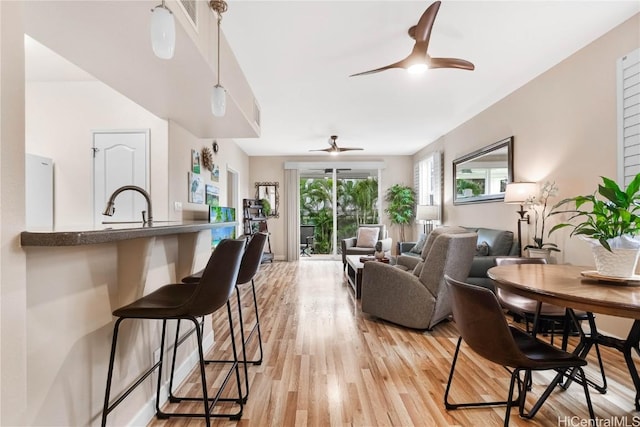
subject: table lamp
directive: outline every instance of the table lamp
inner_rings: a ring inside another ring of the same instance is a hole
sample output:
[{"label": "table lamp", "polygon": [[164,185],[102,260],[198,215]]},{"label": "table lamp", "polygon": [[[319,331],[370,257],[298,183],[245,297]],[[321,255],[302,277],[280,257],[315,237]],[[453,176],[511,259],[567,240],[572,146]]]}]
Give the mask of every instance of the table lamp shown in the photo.
[{"label": "table lamp", "polygon": [[416,221],[423,224],[424,228],[424,233],[429,234],[433,229],[433,221],[439,219],[439,206],[435,205],[417,205],[416,212]]},{"label": "table lamp", "polygon": [[537,184],[533,182],[515,182],[507,184],[505,193],[504,202],[508,204],[520,204],[520,210],[516,211],[520,216],[517,223],[518,240],[519,250],[519,256],[522,256],[521,222],[525,222],[529,225],[529,216],[523,207],[526,201],[537,194],[538,190]]}]

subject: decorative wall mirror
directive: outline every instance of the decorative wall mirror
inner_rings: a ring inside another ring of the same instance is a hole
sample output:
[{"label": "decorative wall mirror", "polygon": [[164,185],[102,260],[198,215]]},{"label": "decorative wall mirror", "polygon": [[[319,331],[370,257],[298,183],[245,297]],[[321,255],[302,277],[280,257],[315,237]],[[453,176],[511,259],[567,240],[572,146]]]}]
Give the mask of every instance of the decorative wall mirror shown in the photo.
[{"label": "decorative wall mirror", "polygon": [[279,196],[278,189],[279,185],[278,182],[255,182],[256,192],[256,197],[262,204],[264,216],[271,218],[279,218]]},{"label": "decorative wall mirror", "polygon": [[453,201],[455,205],[461,204],[500,201],[504,200],[506,184],[513,181],[513,136],[495,143],[461,157],[453,161]]}]

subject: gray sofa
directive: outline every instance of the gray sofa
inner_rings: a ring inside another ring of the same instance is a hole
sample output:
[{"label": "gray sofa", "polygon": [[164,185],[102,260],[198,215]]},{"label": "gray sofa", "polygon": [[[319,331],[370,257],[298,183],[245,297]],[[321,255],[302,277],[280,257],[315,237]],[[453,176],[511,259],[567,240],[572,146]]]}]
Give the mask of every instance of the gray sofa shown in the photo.
[{"label": "gray sofa", "polygon": [[[495,258],[505,256],[519,256],[519,251],[518,242],[511,231],[494,229],[479,227],[463,227],[464,229],[478,233],[477,244],[484,247],[478,247],[472,263],[467,282],[485,287],[495,291],[493,281],[487,277],[487,273],[488,269],[496,265]],[[402,265],[407,264],[405,268],[410,268],[411,262],[407,262],[404,257],[411,257],[416,258],[415,265],[419,259],[420,255],[410,251],[414,246],[416,242],[404,242],[398,244],[398,264]],[[482,244],[486,241],[486,247]],[[403,260],[399,261],[402,256]]]}]

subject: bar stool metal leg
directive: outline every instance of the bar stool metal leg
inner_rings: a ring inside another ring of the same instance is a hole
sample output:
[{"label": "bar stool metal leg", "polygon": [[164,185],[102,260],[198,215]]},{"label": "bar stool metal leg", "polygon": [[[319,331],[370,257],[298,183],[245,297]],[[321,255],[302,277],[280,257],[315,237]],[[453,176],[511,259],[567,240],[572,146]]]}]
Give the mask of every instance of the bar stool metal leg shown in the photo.
[{"label": "bar stool metal leg", "polygon": [[[231,307],[229,302],[227,302],[227,312],[231,337],[233,360],[223,362],[232,364],[223,381],[215,397],[207,398],[210,411],[217,402],[234,402],[240,405],[239,411],[235,413],[225,414],[217,414],[211,413],[210,416],[215,418],[226,417],[232,420],[237,420],[241,418],[243,410],[243,405],[246,401],[242,394],[242,388],[239,370],[239,363],[235,338],[235,334],[231,312]],[[202,353],[202,347],[201,342],[202,332],[201,328],[203,324],[194,318],[195,329],[186,334],[181,340],[178,339],[179,335],[179,324],[176,333],[176,340],[174,344],[170,383],[169,400],[173,403],[177,403],[183,401],[198,401],[202,399],[183,396],[178,396],[173,393],[173,378],[175,370],[175,359],[178,346],[195,330],[196,334],[200,337],[199,345],[199,349]],[[235,370],[236,380],[238,391],[238,397],[230,398],[222,398],[221,395]],[[203,355],[201,360],[202,368],[207,364],[215,361],[206,360]],[[179,414],[182,416],[192,416],[188,414]],[[166,415],[179,415],[174,413]]]},{"label": "bar stool metal leg", "polygon": [[259,314],[255,287],[254,278],[251,281],[251,286],[253,298],[255,314],[256,318],[256,323],[252,329],[247,339],[247,343],[250,340],[254,332],[257,330],[258,335],[259,351],[260,356],[257,360],[249,361],[247,362],[256,365],[261,365],[263,358],[263,347],[261,334]]},{"label": "bar stool metal leg", "polygon": [[[164,341],[162,338],[161,351],[161,356],[158,362],[157,362],[145,372],[110,405],[109,404],[110,393],[112,380],[118,334],[120,323],[127,317],[120,317],[116,322],[114,326],[114,333],[112,343],[107,381],[105,389],[105,398],[103,408],[101,423],[102,427],[106,426],[107,415],[117,406],[139,385],[150,375],[157,369],[159,368],[159,377],[158,381],[160,382],[161,378],[162,365],[163,361],[162,356]],[[166,328],[166,320],[163,320],[163,331],[162,329],[163,338]],[[157,401],[159,401],[159,391],[158,393]]]}]

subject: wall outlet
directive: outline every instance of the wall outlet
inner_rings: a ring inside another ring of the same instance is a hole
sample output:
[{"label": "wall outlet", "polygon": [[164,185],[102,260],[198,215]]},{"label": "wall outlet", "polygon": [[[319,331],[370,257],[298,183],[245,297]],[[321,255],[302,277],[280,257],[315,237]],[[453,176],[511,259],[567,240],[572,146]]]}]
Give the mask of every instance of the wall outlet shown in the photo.
[{"label": "wall outlet", "polygon": [[175,202],[174,203],[174,211],[182,211],[182,203],[177,201]]}]

